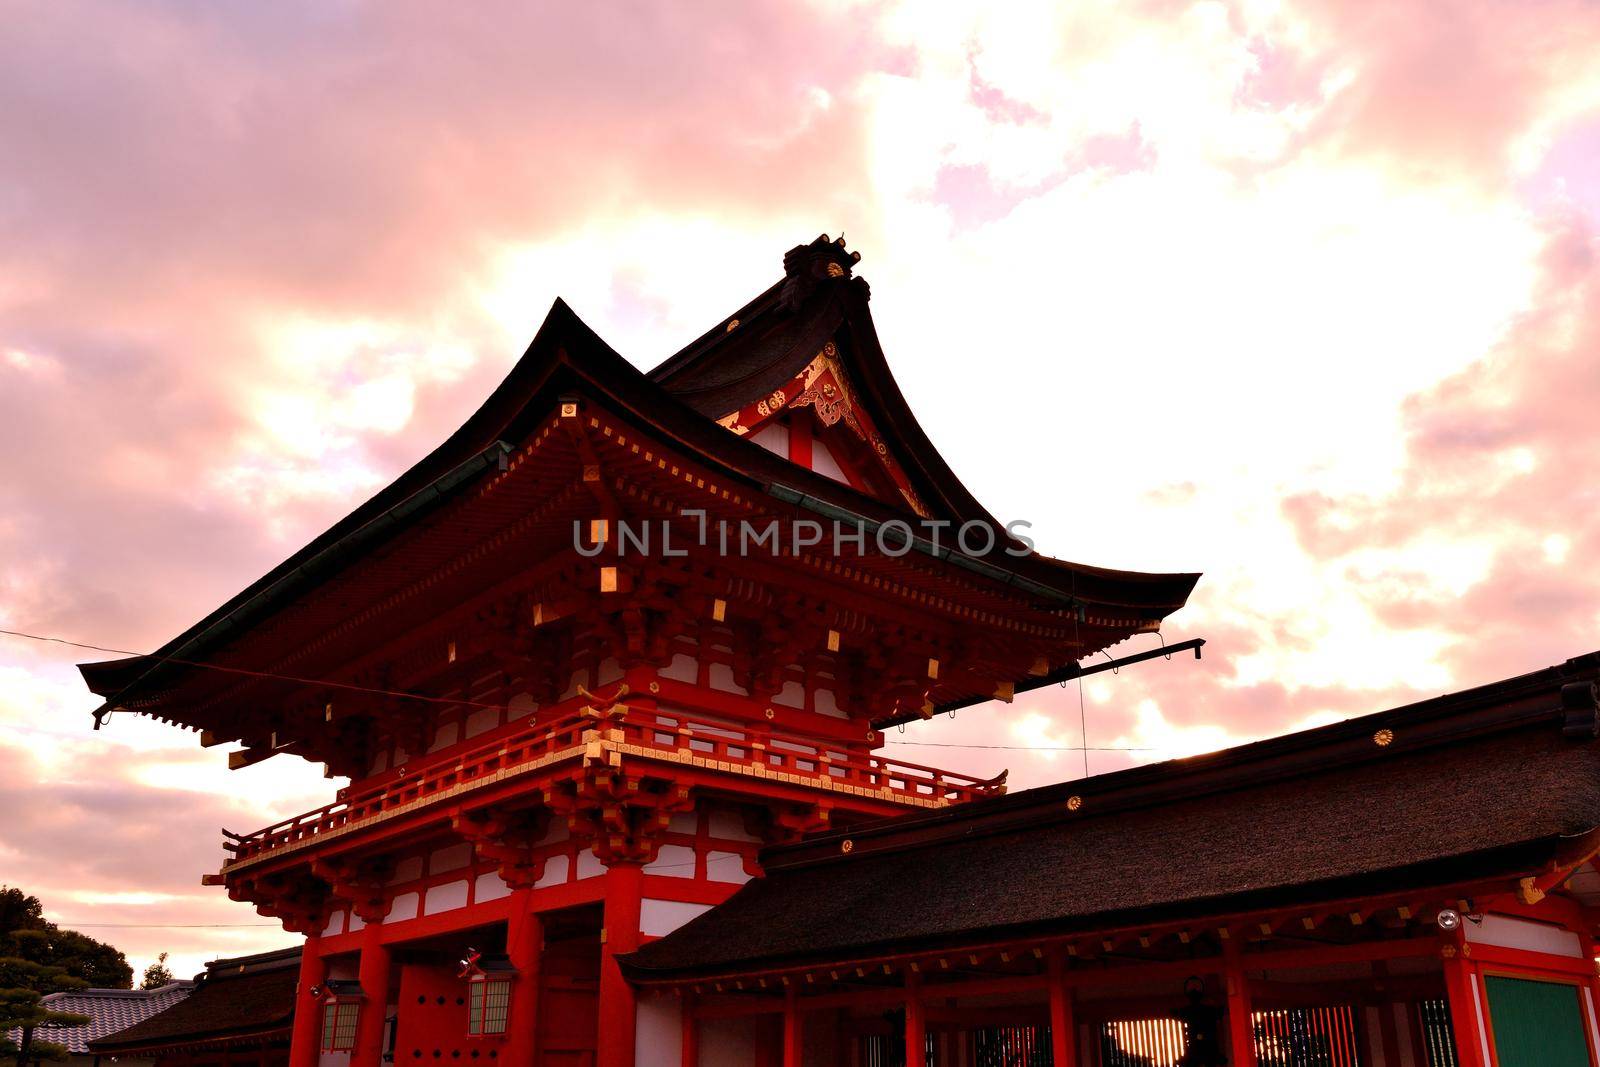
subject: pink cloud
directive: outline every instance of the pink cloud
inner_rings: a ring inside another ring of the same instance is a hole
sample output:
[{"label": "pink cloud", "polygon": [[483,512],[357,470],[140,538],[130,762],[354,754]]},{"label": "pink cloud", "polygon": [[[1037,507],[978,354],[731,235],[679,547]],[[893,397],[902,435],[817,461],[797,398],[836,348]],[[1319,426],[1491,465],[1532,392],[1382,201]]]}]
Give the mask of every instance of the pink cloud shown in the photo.
[{"label": "pink cloud", "polygon": [[1483,679],[1589,649],[1600,617],[1600,503],[1592,486],[1600,483],[1600,426],[1594,419],[1600,392],[1595,353],[1600,350],[1600,260],[1595,233],[1586,220],[1570,215],[1550,221],[1538,300],[1485,359],[1414,398],[1405,407],[1411,439],[1396,491],[1380,497],[1334,499],[1324,495],[1292,495],[1281,505],[1307,552],[1332,564],[1366,549],[1409,549],[1481,538],[1493,541],[1487,563],[1462,592],[1452,592],[1426,574],[1372,575],[1367,593],[1380,622],[1395,628],[1431,628],[1452,635],[1451,665],[1468,677]]}]

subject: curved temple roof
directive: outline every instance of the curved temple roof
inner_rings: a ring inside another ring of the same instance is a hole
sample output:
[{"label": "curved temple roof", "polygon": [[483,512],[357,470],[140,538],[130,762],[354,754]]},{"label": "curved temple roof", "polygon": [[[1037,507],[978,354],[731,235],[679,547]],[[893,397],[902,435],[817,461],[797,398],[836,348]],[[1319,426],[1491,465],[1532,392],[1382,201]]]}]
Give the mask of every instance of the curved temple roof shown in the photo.
[{"label": "curved temple roof", "polygon": [[648,374],[640,371],[606,344],[558,298],[527,350],[483,405],[450,437],[364,504],[151,656],[79,665],[89,688],[107,700],[96,716],[154,691],[157,682],[183,672],[182,660],[197,660],[230,642],[445,500],[495,466],[564,396],[589,396],[729,478],[751,485],[781,500],[876,521],[916,521],[917,514],[905,501],[866,492],[790,461],[719,424],[718,419],[769,394],[828,348],[910,490],[933,518],[986,524],[997,532],[992,549],[978,560],[990,577],[1091,609],[1098,606],[1156,622],[1184,604],[1199,574],[1157,574],[1105,569],[1005,551],[1019,547],[958,480],[924,434],[891,376],[867,309],[868,287],[851,271],[858,255],[824,236],[785,255],[786,277]]}]

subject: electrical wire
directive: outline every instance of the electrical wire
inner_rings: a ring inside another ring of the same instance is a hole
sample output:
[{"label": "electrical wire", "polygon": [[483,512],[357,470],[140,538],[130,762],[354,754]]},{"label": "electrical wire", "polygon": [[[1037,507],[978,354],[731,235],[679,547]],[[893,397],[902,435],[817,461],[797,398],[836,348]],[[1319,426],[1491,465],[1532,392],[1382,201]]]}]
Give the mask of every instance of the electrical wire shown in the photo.
[{"label": "electrical wire", "polygon": [[504,710],[506,705],[459,698],[438,697],[409,692],[376,688],[329,680],[309,678],[247,669],[121,649],[21,631],[0,629],[1,635],[120,655],[141,657],[145,659],[263,679],[287,681],[307,685],[322,686],[347,691],[407,699],[452,706],[467,706],[500,710]]},{"label": "electrical wire", "polygon": [[1009,745],[903,741],[889,740],[885,744],[917,746],[922,747],[945,747],[949,748],[1047,752],[1111,751],[1124,752],[1140,752],[1157,751],[1150,747],[1113,746],[1067,746]]},{"label": "electrical wire", "polygon": [[[295,682],[369,694],[422,701],[434,704],[506,710],[506,705],[459,698],[438,697],[402,691],[382,689],[320,679],[315,679],[251,670],[134,651],[10,629],[0,629],[0,635],[119,655],[132,656],[252,677]],[[969,744],[889,740],[884,743],[911,746],[1048,752],[1055,751],[1084,752],[1086,777],[1088,772],[1087,752],[1092,751],[1114,751],[1137,752],[1154,750],[1146,747],[1112,746],[1051,746]],[[1083,705],[1082,676],[1078,678],[1081,732],[1086,743],[1086,713]]]}]

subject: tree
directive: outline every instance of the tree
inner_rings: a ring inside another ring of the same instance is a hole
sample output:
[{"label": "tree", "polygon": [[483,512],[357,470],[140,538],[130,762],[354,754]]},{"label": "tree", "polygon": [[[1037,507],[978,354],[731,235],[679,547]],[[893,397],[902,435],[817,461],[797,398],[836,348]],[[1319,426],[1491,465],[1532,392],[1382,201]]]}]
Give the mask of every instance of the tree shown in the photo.
[{"label": "tree", "polygon": [[160,988],[174,981],[173,972],[165,965],[169,953],[161,952],[156,962],[151,963],[145,970],[139,987],[144,990],[151,990]]},{"label": "tree", "polygon": [[20,1040],[5,1051],[14,1051],[17,1067],[39,1058],[64,1059],[66,1048],[35,1035],[88,1023],[87,1016],[48,1010],[41,1001],[46,994],[90,987],[132,988],[132,971],[120,950],[75,931],[61,928],[44,918],[40,900],[13,887],[0,886],[0,1036],[13,1029],[20,1030]]}]

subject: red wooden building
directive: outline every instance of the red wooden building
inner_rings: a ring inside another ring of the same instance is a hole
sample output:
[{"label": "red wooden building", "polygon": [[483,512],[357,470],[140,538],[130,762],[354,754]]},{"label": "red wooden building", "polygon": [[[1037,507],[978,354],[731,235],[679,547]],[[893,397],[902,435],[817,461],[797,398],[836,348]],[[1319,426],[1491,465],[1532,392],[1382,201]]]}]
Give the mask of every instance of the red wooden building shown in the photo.
[{"label": "red wooden building", "polygon": [[[391,1040],[400,1060],[480,1058],[619,1066],[634,1062],[637,1004],[614,958],[706,911],[759,873],[758,850],[808,833],[1002,793],[1004,784],[879,756],[883,729],[951,707],[1010,695],[1134,634],[1151,632],[1186,599],[1196,576],[1119,573],[1034,555],[962,488],[921,431],[890,376],[867,309],[868,292],[842,242],[819,239],[785,255],[785,278],[648,375],[621,359],[559,302],[507,379],[458,432],[377,496],[151,657],[83,667],[106,709],[129,710],[199,730],[203,745],[243,742],[235,767],[289,752],[353,780],[327,808],[232,839],[217,884],[308,938],[302,984],[329,999],[331,1029],[317,1012],[300,1012],[292,1062],[307,1067],[319,1057],[373,1067]],[[467,1020],[460,960],[469,948],[510,966],[481,980],[508,1018]]]},{"label": "red wooden building", "polygon": [[[1297,804],[1294,786],[1149,830],[1130,815],[1192,794],[1225,796],[1346,760],[1392,798],[1397,821],[1486,776],[1396,777],[1373,751],[1411,758],[1425,743],[1397,724],[1384,748],[1336,732],[1300,749],[1255,749],[1008,798],[1002,784],[879,755],[885,728],[1073,676],[1087,657],[1160,625],[1187,598],[1197,576],[1117,572],[1042,557],[971,498],[926,439],[887,370],[851,252],[825,236],[784,256],[785,278],[650,373],[635,370],[558,302],[512,373],[464,426],[392,485],[151,657],[83,666],[103,705],[199,730],[202,745],[242,743],[235,767],[288,752],[352,780],[327,807],[229,840],[216,885],[305,936],[289,1057],[292,1067],[504,1061],[510,1064],[821,1063],[1160,1063],[1186,976],[1230,1009],[1236,1063],[1249,1063],[1253,971],[1311,969],[1285,1014],[1258,1025],[1340,1040],[1371,1003],[1345,994],[1374,976],[1462,1028],[1476,1025],[1458,1000],[1477,972],[1439,957],[1437,881],[1384,887],[1382,871],[1436,861],[1474,915],[1503,865],[1479,869],[1459,841],[1322,862],[1321,822],[1282,838],[1260,804]],[[1531,864],[1520,903],[1482,923],[1528,922],[1516,909],[1543,908],[1580,946],[1557,970],[1589,999],[1584,903],[1550,904],[1579,847],[1512,856]],[[1586,739],[1522,752],[1506,781],[1552,760],[1547,785],[1594,754]],[[1130,1030],[1101,1047],[1081,1028],[1100,1018]],[[1454,1060],[1384,1060],[1489,1066],[1469,1042]],[[1345,984],[1332,1002],[1317,992],[1321,967]],[[1345,817],[1336,833],[1360,839],[1374,823]],[[1473,801],[1479,814],[1508,798],[1492,790]],[[1285,884],[1257,884],[1266,866]]]}]

